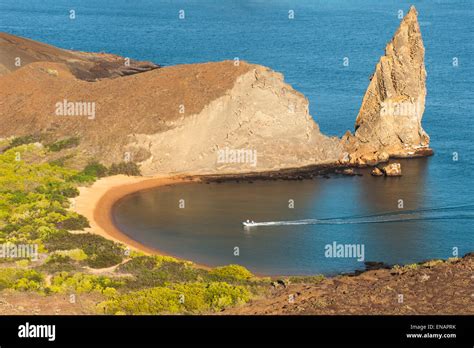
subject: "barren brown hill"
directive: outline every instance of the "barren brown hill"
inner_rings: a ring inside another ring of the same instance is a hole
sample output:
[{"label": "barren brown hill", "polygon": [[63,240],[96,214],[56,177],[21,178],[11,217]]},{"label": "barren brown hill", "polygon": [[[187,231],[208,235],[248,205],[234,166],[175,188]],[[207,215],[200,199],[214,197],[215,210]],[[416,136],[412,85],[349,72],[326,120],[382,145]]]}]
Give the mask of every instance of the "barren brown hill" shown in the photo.
[{"label": "barren brown hill", "polygon": [[54,62],[66,64],[74,75],[80,79],[91,81],[103,78],[110,78],[133,74],[159,68],[159,66],[150,62],[142,62],[124,58],[116,55],[103,53],[94,53],[75,51],[62,49],[49,45],[9,34],[0,32],[0,76],[16,70],[33,62]]},{"label": "barren brown hill", "polygon": [[[308,112],[308,100],[283,82],[283,76],[262,66],[226,61],[224,62],[173,66],[115,79],[106,79],[91,83],[76,78],[66,64],[47,62],[32,63],[0,78],[1,118],[0,136],[24,136],[35,132],[44,134],[54,139],[76,136],[81,139],[80,152],[92,158],[96,158],[107,164],[122,161],[126,154],[130,154],[133,161],[140,162],[144,174],[179,172],[203,172],[268,170],[324,162],[336,162],[340,153],[338,140],[323,136]],[[217,163],[217,151],[224,148],[249,149],[257,152],[258,166],[251,163],[221,163]],[[65,101],[93,103],[96,115],[56,115],[57,104]]]}]

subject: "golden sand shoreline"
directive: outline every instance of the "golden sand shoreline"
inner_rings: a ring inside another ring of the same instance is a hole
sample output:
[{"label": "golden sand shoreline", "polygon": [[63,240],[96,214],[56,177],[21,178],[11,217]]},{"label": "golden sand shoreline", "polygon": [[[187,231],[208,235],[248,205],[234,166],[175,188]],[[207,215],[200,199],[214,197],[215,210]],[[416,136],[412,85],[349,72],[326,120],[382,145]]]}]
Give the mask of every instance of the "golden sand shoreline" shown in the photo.
[{"label": "golden sand shoreline", "polygon": [[[115,203],[130,194],[145,190],[163,186],[195,182],[200,180],[187,177],[178,176],[170,177],[138,177],[122,175],[116,175],[109,177],[101,178],[88,187],[79,187],[79,194],[73,201],[72,206],[72,210],[86,217],[90,224],[90,228],[86,228],[85,231],[99,235],[110,240],[124,244],[132,250],[139,251],[149,255],[158,255],[175,256],[157,249],[146,246],[139,242],[132,239],[118,229],[113,220],[112,209]],[[199,266],[207,268],[207,266],[199,265]]]}]

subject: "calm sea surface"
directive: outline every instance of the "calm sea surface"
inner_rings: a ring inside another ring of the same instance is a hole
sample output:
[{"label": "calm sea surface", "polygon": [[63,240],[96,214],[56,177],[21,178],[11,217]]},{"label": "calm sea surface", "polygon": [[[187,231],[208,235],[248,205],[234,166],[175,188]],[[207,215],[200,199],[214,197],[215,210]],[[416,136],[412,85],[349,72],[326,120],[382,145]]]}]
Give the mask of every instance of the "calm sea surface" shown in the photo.
[{"label": "calm sea surface", "polygon": [[[213,265],[240,263],[257,272],[272,274],[338,273],[364,267],[355,259],[328,258],[324,257],[324,246],[333,242],[365,244],[365,261],[382,261],[390,263],[408,263],[435,257],[450,257],[455,246],[460,254],[474,250],[474,225],[470,217],[470,207],[419,212],[429,208],[447,208],[474,203],[473,146],[474,6],[472,1],[261,1],[203,0],[169,1],[147,0],[138,1],[112,0],[77,1],[53,0],[36,1],[0,0],[0,30],[70,49],[110,52],[141,60],[150,60],[163,65],[203,62],[237,58],[268,66],[283,73],[287,81],[309,98],[311,113],[324,133],[341,136],[347,129],[352,129],[357,112],[375,65],[399,24],[398,10],[407,11],[411,2],[417,6],[425,46],[428,96],[423,122],[436,154],[433,158],[402,162],[405,176],[395,179],[373,178],[366,174],[362,177],[337,177],[299,182],[269,182],[187,185],[163,188],[133,195],[122,201],[115,211],[116,222],[133,238],[178,256]],[[341,218],[325,224],[267,226],[244,230],[240,221],[248,219],[271,222],[331,218]],[[411,215],[376,215],[400,211],[397,205],[401,198]],[[185,199],[186,209],[178,209],[178,199]],[[288,209],[288,199],[295,200],[295,209]],[[240,256],[233,256],[234,246],[240,247]],[[69,10],[75,10],[76,20],[69,19]],[[289,10],[294,10],[295,19],[288,20]],[[369,216],[366,223],[353,216]],[[344,57],[349,58],[349,67],[342,66]],[[179,20],[179,10],[184,10],[185,19]],[[458,152],[458,161],[453,161],[453,152]],[[460,64],[453,66],[454,56]]]}]

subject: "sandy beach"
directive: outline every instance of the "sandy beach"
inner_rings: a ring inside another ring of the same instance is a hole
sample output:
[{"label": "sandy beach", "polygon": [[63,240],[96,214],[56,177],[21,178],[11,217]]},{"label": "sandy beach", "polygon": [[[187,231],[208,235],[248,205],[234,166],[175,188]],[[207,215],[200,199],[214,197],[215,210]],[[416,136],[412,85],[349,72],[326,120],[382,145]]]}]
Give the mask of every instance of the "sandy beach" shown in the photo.
[{"label": "sandy beach", "polygon": [[155,254],[173,256],[160,250],[148,247],[130,238],[119,230],[113,222],[112,211],[113,205],[119,200],[127,195],[138,191],[145,190],[162,186],[196,181],[199,179],[192,179],[181,177],[137,177],[122,175],[117,175],[109,177],[101,178],[88,187],[79,187],[80,194],[72,201],[71,208],[76,212],[86,217],[90,223],[90,228],[85,229],[86,232],[97,234],[111,240],[125,244],[132,250],[139,251],[149,254]]}]

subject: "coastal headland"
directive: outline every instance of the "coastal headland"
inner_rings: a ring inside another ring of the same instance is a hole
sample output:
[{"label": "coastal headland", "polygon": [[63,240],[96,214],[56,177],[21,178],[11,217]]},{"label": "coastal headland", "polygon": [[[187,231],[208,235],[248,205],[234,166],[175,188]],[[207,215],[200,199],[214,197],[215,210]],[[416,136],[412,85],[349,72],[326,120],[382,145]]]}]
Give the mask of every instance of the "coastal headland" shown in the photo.
[{"label": "coastal headland", "polygon": [[[375,166],[399,158],[413,158],[433,155],[429,137],[421,125],[427,93],[423,43],[416,9],[412,7],[387,45],[372,74],[353,127],[340,137],[330,137],[320,133],[316,114],[311,115],[307,98],[284,81],[283,75],[264,66],[240,61],[227,61],[164,67],[154,63],[131,60],[111,54],[70,51],[0,32],[0,81],[1,118],[0,139],[39,139],[58,151],[50,151],[42,161],[81,170],[91,163],[122,167],[132,164],[144,175],[117,175],[101,178],[91,185],[79,187],[79,195],[71,200],[71,209],[88,220],[90,227],[85,230],[149,255],[168,255],[165,251],[150,248],[130,238],[115,225],[112,213],[115,204],[129,194],[168,185],[235,180],[309,179],[337,172],[355,176],[354,168]],[[226,314],[473,314],[471,287],[474,256],[470,253],[462,258],[429,261],[405,266],[390,267],[382,265],[361,274],[302,278],[275,277],[267,284],[266,293],[244,306],[224,310]],[[0,313],[25,314],[22,304],[34,302],[41,310],[41,314],[56,314],[54,306],[61,306],[62,314],[94,314],[97,294],[85,294],[81,297],[91,308],[74,307],[55,294],[57,302],[36,293],[7,292],[2,295]],[[115,276],[114,270],[130,261],[124,260],[114,265],[90,270],[91,274]],[[296,300],[295,305],[287,303],[290,297]]]},{"label": "coastal headland", "polygon": [[[347,131],[341,138],[324,136],[310,113],[308,100],[284,81],[283,75],[263,66],[232,61],[164,67],[148,62],[129,61],[119,56],[66,50],[4,33],[0,34],[0,49],[6,53],[0,62],[0,96],[2,101],[0,137],[35,137],[52,142],[75,143],[57,158],[49,158],[80,169],[92,161],[110,165],[117,163],[133,163],[144,177],[120,176],[102,178],[90,187],[82,187],[73,209],[87,218],[91,225],[90,231],[148,253],[163,252],[149,249],[121,233],[113,223],[112,210],[114,204],[123,197],[134,192],[159,186],[202,180],[218,182],[233,180],[307,179],[335,172],[356,176],[351,168],[377,165],[396,158],[410,158],[433,155],[429,139],[421,124],[426,94],[426,73],[424,65],[424,48],[415,8],[411,7],[376,66],[358,114],[353,132]],[[19,57],[21,64],[13,66],[11,57]],[[31,127],[34,122],[34,135]]]}]

